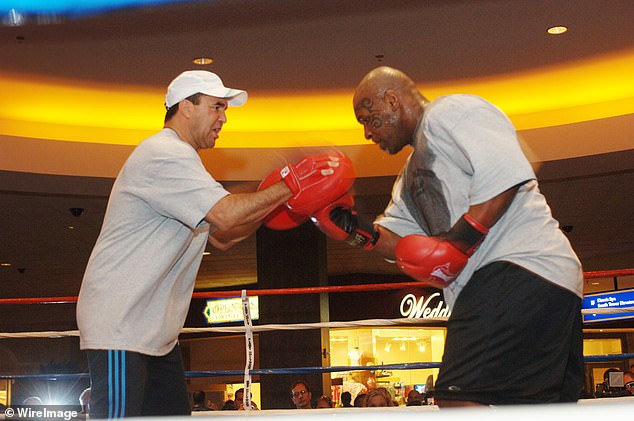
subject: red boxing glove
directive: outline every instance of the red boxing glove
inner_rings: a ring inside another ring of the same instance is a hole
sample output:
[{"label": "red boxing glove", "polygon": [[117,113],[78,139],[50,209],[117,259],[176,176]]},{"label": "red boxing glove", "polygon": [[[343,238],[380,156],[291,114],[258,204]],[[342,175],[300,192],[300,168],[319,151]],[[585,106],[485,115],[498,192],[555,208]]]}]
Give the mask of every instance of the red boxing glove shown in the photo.
[{"label": "red boxing glove", "polygon": [[397,265],[401,271],[415,279],[426,283],[437,288],[444,288],[454,281],[468,261],[468,256],[458,249],[450,242],[443,238],[432,237],[417,234],[404,237],[398,241],[395,251]]},{"label": "red boxing glove", "polygon": [[293,194],[292,198],[287,201],[287,205],[293,212],[303,215],[309,215],[325,207],[347,192],[351,187],[354,181],[354,170],[351,162],[347,156],[339,153],[335,154],[324,154],[307,156],[295,165],[289,165],[277,171],[282,180],[287,184]]},{"label": "red boxing glove", "polygon": [[354,204],[354,200],[351,195],[346,194],[314,214],[311,219],[316,226],[326,235],[336,240],[343,241],[354,247],[369,250],[374,249],[379,237],[379,231],[375,230],[371,224],[366,223],[358,217],[356,211],[352,208]]},{"label": "red boxing glove", "polygon": [[481,243],[488,232],[488,228],[481,224],[469,215],[465,214],[444,237],[430,237],[416,234],[403,237],[397,244],[395,251],[397,266],[405,273],[413,278],[438,288],[443,288],[452,283],[464,268],[469,258]]}]

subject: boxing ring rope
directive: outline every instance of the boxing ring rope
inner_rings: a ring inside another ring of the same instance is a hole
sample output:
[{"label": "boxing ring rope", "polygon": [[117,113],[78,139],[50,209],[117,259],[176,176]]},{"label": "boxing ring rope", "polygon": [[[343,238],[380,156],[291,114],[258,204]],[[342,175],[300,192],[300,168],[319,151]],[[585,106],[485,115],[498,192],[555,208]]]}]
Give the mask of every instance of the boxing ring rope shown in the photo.
[{"label": "boxing ring rope", "polygon": [[[422,319],[410,318],[361,320],[344,322],[329,322],[286,324],[273,324],[250,326],[232,326],[193,328],[183,328],[181,333],[240,333],[285,330],[299,330],[369,326],[394,326],[430,324],[447,321],[446,316]],[[185,376],[193,378],[248,375],[303,374],[359,371],[366,370],[403,370],[440,368],[440,362],[417,362],[416,363],[388,364],[365,366],[341,366],[255,369],[247,367],[243,370],[189,371]],[[235,291],[219,291],[195,292],[191,298],[230,298],[252,296],[310,294],[379,291],[417,287],[421,287],[421,282],[400,282],[398,283],[349,285],[345,286],[329,286],[275,289],[258,289]],[[0,305],[67,304],[77,303],[77,296],[65,297],[15,298],[0,299]],[[57,338],[68,336],[79,336],[79,330],[64,331],[16,332],[0,333],[0,339],[11,338],[34,338],[38,337]],[[88,373],[70,374],[0,375],[0,380],[41,379],[88,378]],[[634,275],[634,269],[591,272],[584,273],[584,279],[590,279]],[[584,362],[618,361],[634,358],[634,353],[585,356]],[[601,308],[581,310],[585,314],[613,314],[625,312],[634,312],[634,306],[623,308]],[[488,419],[495,419],[497,414],[508,418],[503,409],[492,413],[482,414]],[[276,409],[267,411],[245,411],[252,417],[256,412],[260,417],[263,412],[277,413]],[[331,410],[319,410],[318,418],[328,418],[335,415],[325,414]],[[365,420],[374,419],[374,412],[371,417],[365,410],[362,416]],[[275,419],[283,415],[290,415],[287,410],[277,414],[271,414]],[[573,405],[566,411],[576,411],[577,406]],[[514,410],[513,419],[523,419],[517,417],[518,413]],[[399,416],[409,417],[408,412],[402,412]],[[394,415],[393,410],[399,408],[390,408],[390,415]],[[531,421],[535,416],[535,412],[531,411]],[[215,417],[221,411],[213,411]],[[338,418],[344,414],[337,412]],[[589,416],[584,410],[583,416]],[[415,412],[411,412],[415,416],[420,416]],[[471,411],[468,416],[473,418]]]},{"label": "boxing ring rope", "polygon": [[[328,286],[312,287],[290,288],[256,289],[245,290],[247,295],[252,296],[281,295],[313,294],[326,293],[361,292],[400,289],[411,287],[421,287],[422,282],[416,281],[379,284],[365,284],[341,286]],[[77,302],[77,296],[63,296],[59,297],[36,297],[14,298],[0,298],[0,305],[18,305],[37,304],[64,304]],[[584,279],[592,279],[623,276],[634,275],[634,269],[622,269],[620,270],[612,270],[588,272],[584,272]],[[233,298],[241,296],[243,290],[234,290],[232,291],[218,291],[196,292],[192,294],[192,299],[205,298]]]},{"label": "boxing ring rope", "polygon": [[[363,284],[340,286],[330,286],[239,290],[195,292],[191,295],[193,299],[219,298],[232,298],[241,297],[243,293],[249,296],[286,295],[333,293],[380,291],[417,287],[421,287],[421,282],[415,281],[406,282],[375,284]],[[365,326],[392,326],[412,324],[418,325],[446,321],[446,317],[418,319],[411,318],[362,320],[345,322],[328,322],[293,324],[273,324],[252,326],[253,332],[259,332],[275,330],[289,330],[354,327]],[[62,296],[56,297],[0,298],[0,305],[68,304],[77,303],[77,296]],[[67,331],[13,332],[0,332],[0,339],[13,338],[30,338],[39,337],[54,338],[80,335],[77,329]],[[183,328],[181,333],[245,333],[245,326],[223,326],[221,327]],[[584,272],[584,279],[592,279],[634,275],[634,269],[622,269],[601,271]],[[581,314],[613,314],[634,311],[634,307],[583,309]]]},{"label": "boxing ring rope", "polygon": [[[282,368],[254,369],[249,370],[250,375],[276,375],[293,374],[300,375],[305,374],[362,371],[393,370],[408,370],[440,368],[440,362],[416,362],[412,363],[405,363],[374,365],[354,366],[330,366],[326,367],[322,366]],[[62,373],[60,374],[35,374],[13,375],[0,375],[0,380],[13,379],[28,379],[53,380],[79,378],[87,378],[89,373]],[[242,376],[245,370],[235,369],[236,370],[186,371],[186,378],[198,378],[232,376]],[[634,358],[634,353],[627,353],[625,354],[611,354],[588,356],[584,357],[584,362],[598,362],[624,360]]]},{"label": "boxing ring rope", "polygon": [[[447,321],[448,317],[438,317],[434,318],[419,319],[411,318],[383,319],[371,319],[342,322],[322,322],[290,324],[276,324],[256,325],[251,328],[253,332],[277,331],[282,330],[305,330],[327,328],[365,327],[390,326],[417,325],[430,324]],[[79,336],[79,330],[68,330],[66,331],[13,332],[0,332],[0,339],[35,338],[59,338],[64,337]],[[245,326],[223,326],[221,327],[183,328],[180,332],[185,334],[198,333],[245,333]],[[582,310],[582,314],[615,314],[627,312],[634,312],[634,305],[633,307],[596,309],[590,309]]]}]

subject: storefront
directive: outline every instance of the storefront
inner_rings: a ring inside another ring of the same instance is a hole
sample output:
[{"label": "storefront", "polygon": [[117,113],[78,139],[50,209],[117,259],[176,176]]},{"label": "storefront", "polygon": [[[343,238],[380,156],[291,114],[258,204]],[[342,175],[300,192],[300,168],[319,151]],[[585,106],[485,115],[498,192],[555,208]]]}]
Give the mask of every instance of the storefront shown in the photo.
[{"label": "storefront", "polygon": [[[395,401],[404,405],[407,393],[414,387],[423,392],[431,388],[437,377],[438,368],[377,370],[375,366],[441,361],[445,338],[444,322],[430,320],[450,316],[440,290],[415,288],[406,290],[371,291],[327,294],[323,298],[328,305],[329,321],[361,321],[371,319],[419,319],[424,322],[402,326],[370,326],[327,329],[322,345],[327,356],[328,367],[356,367],[357,369],[329,373],[324,381],[324,388],[330,381],[332,398],[336,405],[343,391],[349,391],[353,397],[368,387],[383,386],[389,389]],[[245,363],[245,341],[243,336],[238,334],[230,335],[215,334],[211,335],[190,335],[181,340],[186,366],[191,371],[226,370],[243,370]],[[191,313],[188,325],[209,326],[228,326],[241,325],[242,314],[239,300],[211,299],[192,303],[198,320],[193,320]],[[241,376],[234,375],[189,379],[189,391],[204,390],[208,399],[218,406],[228,399],[233,399],[233,394],[242,380]],[[254,325],[258,324],[259,305],[257,299],[251,299],[251,313]],[[259,369],[259,353],[267,350],[260,350],[259,335],[254,334],[255,356],[254,367]],[[253,401],[260,405],[259,376],[254,376]],[[314,397],[319,396],[323,391],[315,391]],[[359,365],[373,369],[359,369]]]},{"label": "storefront", "polygon": [[[620,310],[627,307],[634,307],[634,289],[626,289],[586,294],[583,304],[584,314],[584,357],[592,356],[615,355],[630,353],[634,353],[634,312]],[[585,392],[597,395],[605,394],[604,374],[610,369],[617,369],[622,372],[631,371],[634,359],[614,359],[616,360],[592,361],[586,363],[586,377]],[[620,386],[616,380],[612,391],[618,394]],[[597,308],[597,313],[588,312]],[[600,313],[601,309],[608,312]]]},{"label": "storefront", "polygon": [[[418,319],[422,322],[416,325],[390,326],[380,326],[334,329],[330,329],[330,366],[367,366],[402,365],[414,363],[441,363],[446,334],[445,323],[442,319],[448,317],[450,313],[440,290],[429,288],[412,288],[395,290],[332,294],[329,298],[331,320],[343,321],[377,319],[381,320],[408,319]],[[437,378],[439,368],[427,368],[423,369],[377,369],[362,371],[355,370],[330,373],[334,401],[338,402],[341,393],[348,390],[354,399],[356,395],[376,386],[387,388],[396,403],[404,406],[407,393],[414,388],[423,394],[431,389]]]},{"label": "storefront", "polygon": [[[358,326],[322,329],[322,341],[323,365],[331,367],[353,367],[354,369],[325,373],[323,380],[325,394],[329,386],[334,403],[339,403],[341,392],[348,391],[353,397],[374,385],[386,387],[396,402],[404,406],[408,391],[416,389],[424,393],[430,390],[437,379],[438,368],[398,369],[393,365],[419,363],[439,363],[442,358],[446,333],[445,322],[434,319],[448,317],[450,313],[440,290],[425,288],[393,290],[322,294],[322,302],[327,304],[327,320],[341,322],[369,322]],[[215,334],[211,337],[190,337],[182,341],[188,370],[243,370],[245,363],[245,341],[241,334],[225,335]],[[584,355],[588,356],[634,352],[634,314],[617,314],[600,320],[588,315],[584,323]],[[215,326],[242,325],[239,304],[222,301],[211,305],[206,301],[196,304],[198,325]],[[205,390],[218,406],[225,400],[233,398],[233,394],[242,382],[242,375],[190,379],[190,390]],[[615,367],[626,372],[634,361],[630,360],[587,362],[585,392],[590,396],[602,382],[604,370]],[[382,327],[381,320],[419,319],[421,323]],[[364,284],[364,279],[351,277],[332,279],[331,285]],[[258,324],[258,313],[266,310],[258,306],[257,299],[250,304],[254,325]],[[259,377],[254,376],[253,400],[260,406]],[[258,334],[255,334],[255,368],[259,368],[259,352],[268,352],[259,348]],[[314,398],[323,391],[314,391]],[[601,300],[614,300],[601,296]],[[393,366],[385,370],[381,366]],[[210,318],[212,312],[217,319]]]}]

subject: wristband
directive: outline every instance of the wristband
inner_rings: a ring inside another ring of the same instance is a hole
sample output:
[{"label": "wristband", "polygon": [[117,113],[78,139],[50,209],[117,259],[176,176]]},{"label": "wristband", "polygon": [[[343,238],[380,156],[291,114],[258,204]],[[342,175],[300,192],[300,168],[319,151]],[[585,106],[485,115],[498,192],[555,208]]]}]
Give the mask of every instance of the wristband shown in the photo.
[{"label": "wristband", "polygon": [[489,229],[474,218],[468,214],[465,213],[454,225],[447,234],[445,238],[453,244],[457,248],[470,257],[476,250],[482,242],[488,233]]}]

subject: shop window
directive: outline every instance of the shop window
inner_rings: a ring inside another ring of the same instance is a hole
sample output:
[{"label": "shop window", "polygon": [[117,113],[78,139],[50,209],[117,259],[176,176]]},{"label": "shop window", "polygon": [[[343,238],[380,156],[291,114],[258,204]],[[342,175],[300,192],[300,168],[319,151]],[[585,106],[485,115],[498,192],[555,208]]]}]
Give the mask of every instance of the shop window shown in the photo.
[{"label": "shop window", "polygon": [[[380,328],[330,329],[330,353],[332,366],[371,366],[421,362],[441,362],[446,332],[445,328],[406,328]],[[392,394],[395,401],[404,404],[404,396],[413,388],[432,387],[438,373],[437,369],[393,370],[359,370],[331,373],[332,383],[337,385],[337,395],[344,391],[349,391],[353,397],[369,388],[376,386],[386,387]]]}]

